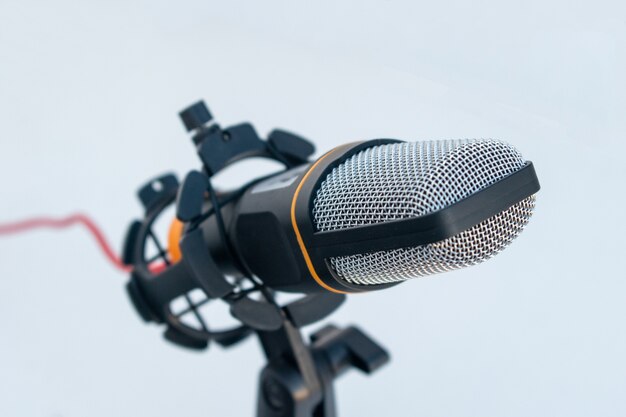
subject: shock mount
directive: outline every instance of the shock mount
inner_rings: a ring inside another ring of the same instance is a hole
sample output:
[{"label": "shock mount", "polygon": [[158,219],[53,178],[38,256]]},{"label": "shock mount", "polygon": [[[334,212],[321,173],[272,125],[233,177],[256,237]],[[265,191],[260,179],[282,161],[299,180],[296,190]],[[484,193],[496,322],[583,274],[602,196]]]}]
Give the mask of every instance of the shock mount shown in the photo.
[{"label": "shock mount", "polygon": [[[336,417],[336,410],[333,383],[336,378],[353,367],[369,374],[388,362],[389,356],[385,349],[356,327],[339,328],[333,325],[328,325],[313,333],[308,343],[304,339],[300,328],[325,319],[345,301],[345,296],[332,293],[310,294],[284,305],[278,304],[274,292],[253,276],[235,279],[225,276],[211,255],[199,225],[214,215],[223,246],[232,257],[233,251],[228,241],[225,224],[220,208],[238,198],[249,187],[263,178],[250,182],[234,192],[220,193],[214,189],[211,178],[224,168],[244,159],[255,157],[269,158],[282,164],[287,169],[308,163],[314,151],[313,145],[302,137],[283,130],[273,130],[265,141],[261,139],[251,124],[243,123],[223,129],[215,122],[204,102],[200,101],[181,111],[180,117],[191,135],[202,164],[202,170],[188,172],[181,185],[174,174],[169,173],[150,180],[137,192],[145,212],[143,219],[131,222],[124,245],[123,261],[133,269],[126,289],[138,313],[145,321],[165,325],[165,339],[177,345],[198,350],[206,349],[212,341],[223,347],[233,346],[255,333],[259,339],[267,361],[260,374],[257,398],[257,417]],[[155,222],[172,203],[176,208],[176,217],[184,226],[178,246],[182,256],[179,260],[172,259],[171,252],[160,240],[154,229]],[[199,309],[211,301],[220,299],[229,306],[230,314],[241,323],[236,327],[216,330],[211,328]],[[181,300],[186,307],[176,310],[172,305]],[[147,254],[147,246],[156,248],[156,255]],[[200,299],[192,296],[192,292],[203,294]],[[185,317],[193,318],[192,325]]]}]

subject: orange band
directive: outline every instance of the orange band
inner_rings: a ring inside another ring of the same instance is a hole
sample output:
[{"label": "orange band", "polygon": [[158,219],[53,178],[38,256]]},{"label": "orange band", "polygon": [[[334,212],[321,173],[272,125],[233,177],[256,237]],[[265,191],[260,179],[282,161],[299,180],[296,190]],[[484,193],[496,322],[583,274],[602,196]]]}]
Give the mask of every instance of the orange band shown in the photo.
[{"label": "orange band", "polygon": [[326,290],[336,293],[343,294],[347,294],[347,292],[341,291],[331,287],[328,285],[320,278],[315,270],[307,250],[300,233],[296,220],[296,202],[300,191],[304,183],[317,165],[334,152],[338,148],[335,148],[324,155],[313,164],[302,178],[293,196],[291,208],[291,219],[293,228],[300,248],[310,273],[317,283]]},{"label": "orange band", "polygon": [[175,263],[182,259],[182,254],[180,249],[179,244],[182,234],[184,227],[184,223],[176,218],[175,217],[170,226],[168,237],[168,250],[171,259],[173,263]]}]

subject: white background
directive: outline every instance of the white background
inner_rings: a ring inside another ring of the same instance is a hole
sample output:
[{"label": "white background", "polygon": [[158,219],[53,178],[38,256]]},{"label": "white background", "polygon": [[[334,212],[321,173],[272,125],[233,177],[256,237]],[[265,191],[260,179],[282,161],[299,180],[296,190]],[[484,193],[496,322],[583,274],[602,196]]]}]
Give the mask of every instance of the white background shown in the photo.
[{"label": "white background", "polygon": [[[391,350],[394,360],[371,379],[353,372],[337,382],[340,416],[517,416],[626,416],[626,283],[624,269],[624,215],[626,76],[626,8],[623,2],[541,1],[374,2],[370,1],[262,2],[164,2],[38,2],[0,0],[0,222],[41,214],[63,215],[79,209],[95,216],[119,248],[128,222],[142,212],[133,192],[149,177],[171,169],[181,175],[199,163],[176,115],[181,108],[203,97],[222,125],[251,120],[262,135],[279,126],[314,139],[319,153],[346,141],[387,136],[409,140],[494,136],[511,142],[535,164],[542,184],[536,214],[525,231],[507,251],[481,266],[406,283],[384,292],[352,297],[332,321],[340,324],[357,323]],[[127,278],[109,266],[83,230],[76,228],[60,234],[43,231],[0,240],[0,415],[57,417],[108,416],[253,416],[256,377],[263,360],[254,339],[228,352],[215,348],[199,355],[163,342],[158,327],[144,325],[131,307],[122,288]],[[242,171],[232,170],[225,182],[238,183]]]}]

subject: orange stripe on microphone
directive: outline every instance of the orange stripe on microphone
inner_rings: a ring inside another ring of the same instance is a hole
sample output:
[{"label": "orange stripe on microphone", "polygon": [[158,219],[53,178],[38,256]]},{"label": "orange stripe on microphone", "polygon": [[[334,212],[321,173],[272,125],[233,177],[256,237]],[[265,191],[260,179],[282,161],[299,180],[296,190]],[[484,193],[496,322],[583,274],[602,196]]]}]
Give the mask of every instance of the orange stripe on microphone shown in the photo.
[{"label": "orange stripe on microphone", "polygon": [[317,283],[326,290],[336,293],[343,294],[347,294],[347,292],[341,291],[331,287],[324,282],[318,275],[313,265],[299,230],[296,220],[296,202],[301,189],[304,183],[317,165],[334,152],[338,148],[335,148],[324,155],[313,164],[305,174],[297,187],[292,200],[291,211],[291,219],[293,228],[300,248],[310,273]]}]

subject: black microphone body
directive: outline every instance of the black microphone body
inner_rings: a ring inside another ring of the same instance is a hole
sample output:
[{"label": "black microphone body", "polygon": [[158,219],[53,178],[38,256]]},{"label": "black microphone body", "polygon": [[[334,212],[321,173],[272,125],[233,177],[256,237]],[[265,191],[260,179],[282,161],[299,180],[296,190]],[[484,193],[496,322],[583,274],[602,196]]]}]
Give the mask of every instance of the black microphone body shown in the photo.
[{"label": "black microphone body", "polygon": [[[241,197],[220,207],[226,228],[229,248],[226,248],[221,238],[215,216],[211,216],[201,224],[203,235],[212,256],[222,271],[227,275],[236,277],[253,275],[259,277],[264,284],[275,290],[288,292],[311,293],[328,291],[312,277],[300,247],[292,219],[292,209],[294,197],[305,176],[317,160],[279,173],[249,187]],[[298,210],[301,220],[307,220],[307,213]],[[312,181],[311,174],[306,179]]]},{"label": "black microphone body", "polygon": [[[212,122],[212,115],[202,101],[183,110],[180,116],[190,132],[203,168],[189,172],[181,184],[173,173],[153,178],[137,192],[145,214],[129,226],[122,260],[132,272],[126,287],[132,303],[145,321],[165,324],[165,339],[191,349],[206,349],[212,342],[224,347],[235,345],[256,331],[269,362],[260,376],[258,416],[335,415],[332,382],[348,364],[370,374],[389,360],[387,351],[354,326],[342,330],[329,325],[311,335],[311,344],[306,343],[298,329],[326,318],[347,299],[344,294],[384,289],[404,281],[474,265],[499,253],[520,234],[532,215],[539,184],[532,163],[524,160],[512,146],[497,140],[447,140],[416,142],[382,139],[339,145],[311,163],[314,146],[302,137],[276,129],[263,141],[248,122],[226,128]],[[211,178],[226,167],[250,157],[265,157],[284,164],[286,171],[255,180],[230,193],[216,193]],[[239,323],[236,327],[216,329],[206,321],[204,305],[213,300],[223,300]],[[168,207],[175,203],[176,215],[164,245],[153,228]],[[305,293],[295,301],[279,303],[274,291]]]},{"label": "black microphone body", "polygon": [[[410,279],[475,265],[499,253],[520,234],[532,215],[539,184],[532,163],[524,160],[517,150],[502,141],[488,139],[405,142],[388,138],[343,144],[311,162],[314,146],[304,138],[276,128],[263,141],[249,122],[224,128],[212,122],[212,116],[202,101],[180,112],[202,163],[202,171],[190,171],[181,183],[171,172],[150,180],[137,191],[145,214],[130,224],[125,241],[122,260],[132,271],[126,290],[143,320],[166,324],[165,338],[182,346],[204,350],[212,339],[225,347],[244,339],[252,329],[263,332],[278,330],[286,320],[299,327],[321,320],[337,308],[345,298],[343,294],[384,289]],[[255,180],[229,193],[216,192],[210,179],[226,167],[251,157],[269,158],[284,165],[285,171]],[[230,313],[242,323],[237,328],[213,331],[202,319],[198,309],[211,300],[221,299],[230,305]],[[176,207],[176,218],[171,223],[166,245],[154,228],[171,205]],[[273,290],[307,294],[300,299],[281,307],[273,297]],[[192,313],[192,322],[182,320]],[[181,302],[188,305],[180,311]]]},{"label": "black microphone body", "polygon": [[[539,187],[533,167],[529,163],[475,192],[467,192],[468,196],[421,216],[389,216],[359,225],[348,225],[340,230],[319,230],[314,221],[315,199],[323,182],[345,162],[373,149],[384,147],[391,149],[408,144],[395,140],[374,140],[343,145],[333,149],[314,162],[296,167],[259,182],[248,188],[240,198],[224,206],[221,211],[224,220],[229,248],[224,248],[214,215],[200,225],[212,256],[227,275],[256,275],[266,286],[279,291],[309,293],[323,292],[346,293],[378,290],[397,284],[403,280],[369,283],[351,282],[339,275],[329,260],[369,256],[362,254],[401,251],[408,247],[425,247],[460,235],[464,232],[493,218],[533,196]],[[360,179],[353,184],[366,190],[365,198],[375,199],[374,194],[394,194],[392,189],[367,190],[378,180],[375,173],[365,173],[370,176]],[[478,170],[491,168],[477,165],[474,171],[464,160],[462,166],[466,171],[456,173],[460,178],[484,175]],[[359,210],[360,206],[379,204],[361,197],[351,202],[350,210]],[[518,226],[512,236],[498,238],[503,241],[492,252],[498,251],[520,232],[525,223]],[[437,182],[458,181],[453,178],[435,177]],[[460,267],[481,261],[462,261],[456,260]],[[381,203],[387,207],[405,203]],[[442,271],[435,271],[418,274],[419,276]],[[487,259],[493,253],[487,253],[482,256]],[[409,196],[419,201],[422,196]],[[401,165],[411,162],[400,159]],[[343,195],[337,195],[336,199],[341,200]],[[399,183],[405,179],[397,178]]]},{"label": "black microphone body", "polygon": [[223,206],[221,210],[226,227],[229,248],[224,248],[215,216],[204,221],[201,226],[205,240],[213,258],[225,274],[237,277],[251,275],[259,277],[263,283],[274,290],[301,293],[335,292],[340,293],[364,291],[360,288],[349,288],[346,283],[338,284],[323,260],[316,259],[322,267],[319,273],[315,268],[309,251],[302,240],[302,234],[314,234],[314,228],[310,218],[310,200],[317,185],[327,171],[341,162],[348,153],[353,153],[363,148],[388,142],[383,139],[342,145],[333,149],[315,161],[279,173],[248,188],[240,198]]}]

